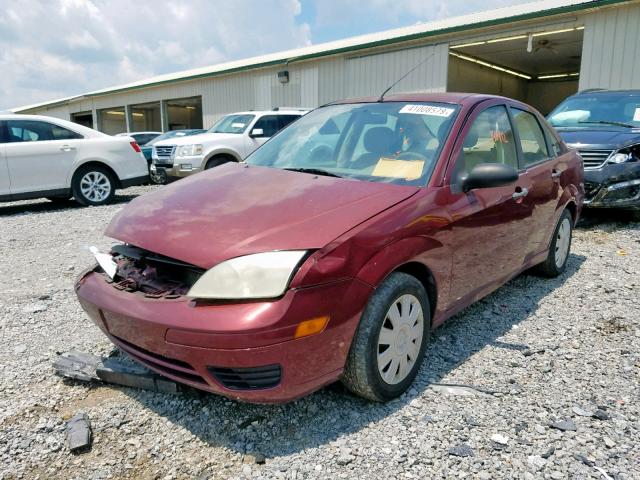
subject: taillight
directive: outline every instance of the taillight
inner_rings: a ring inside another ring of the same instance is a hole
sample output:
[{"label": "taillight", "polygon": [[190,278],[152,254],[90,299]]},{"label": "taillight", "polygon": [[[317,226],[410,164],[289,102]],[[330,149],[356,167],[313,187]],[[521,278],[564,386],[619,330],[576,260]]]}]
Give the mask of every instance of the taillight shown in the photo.
[{"label": "taillight", "polygon": [[140,146],[136,143],[138,142],[132,141],[130,144],[134,150],[135,151],[139,153],[141,153],[141,151]]}]

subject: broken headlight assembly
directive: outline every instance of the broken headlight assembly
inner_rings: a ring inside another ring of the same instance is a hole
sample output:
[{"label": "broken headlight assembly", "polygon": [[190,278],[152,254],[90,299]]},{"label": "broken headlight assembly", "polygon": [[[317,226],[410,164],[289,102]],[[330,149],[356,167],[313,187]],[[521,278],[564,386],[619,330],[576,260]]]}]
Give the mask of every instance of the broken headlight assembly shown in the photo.
[{"label": "broken headlight assembly", "polygon": [[280,251],[268,252],[237,257],[223,262],[213,267],[202,275],[191,288],[186,295],[192,298],[226,300],[275,298],[281,296],[287,289],[290,281],[308,251],[302,250]]},{"label": "broken headlight assembly", "polygon": [[608,163],[620,164],[628,162],[637,161],[640,159],[640,144],[627,147],[623,148],[613,153],[608,159]]}]

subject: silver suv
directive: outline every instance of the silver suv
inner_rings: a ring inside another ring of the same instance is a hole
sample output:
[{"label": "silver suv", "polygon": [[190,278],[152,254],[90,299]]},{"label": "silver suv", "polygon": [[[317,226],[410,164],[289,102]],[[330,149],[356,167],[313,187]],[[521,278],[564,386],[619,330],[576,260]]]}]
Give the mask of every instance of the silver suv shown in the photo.
[{"label": "silver suv", "polygon": [[230,114],[223,117],[207,132],[197,135],[179,138],[173,138],[153,144],[151,174],[171,179],[180,178],[232,161],[240,162],[277,132],[308,112],[308,109],[275,109],[270,111],[249,111]]}]

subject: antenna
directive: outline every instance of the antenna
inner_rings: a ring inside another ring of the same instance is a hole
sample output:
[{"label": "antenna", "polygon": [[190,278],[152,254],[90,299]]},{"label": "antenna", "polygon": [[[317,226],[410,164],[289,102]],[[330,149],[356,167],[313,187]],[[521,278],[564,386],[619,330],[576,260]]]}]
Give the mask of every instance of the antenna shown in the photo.
[{"label": "antenna", "polygon": [[407,72],[397,80],[385,90],[383,91],[378,100],[378,102],[382,102],[384,100],[384,96],[395,86],[401,81],[433,57],[436,51],[433,52]]}]

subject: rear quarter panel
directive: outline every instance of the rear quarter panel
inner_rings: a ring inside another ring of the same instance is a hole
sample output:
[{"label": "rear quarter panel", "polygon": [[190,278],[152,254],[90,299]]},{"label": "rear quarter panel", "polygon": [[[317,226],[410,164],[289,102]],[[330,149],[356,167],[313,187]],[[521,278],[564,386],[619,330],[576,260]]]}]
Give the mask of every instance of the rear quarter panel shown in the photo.
[{"label": "rear quarter panel", "polygon": [[67,182],[70,186],[73,175],[81,166],[90,162],[96,162],[104,164],[110,167],[116,174],[120,180],[128,179],[143,176],[148,174],[148,165],[142,153],[136,152],[129,143],[133,140],[127,137],[105,137],[87,139],[83,142],[79,150],[76,162],[73,169],[69,174]]}]

